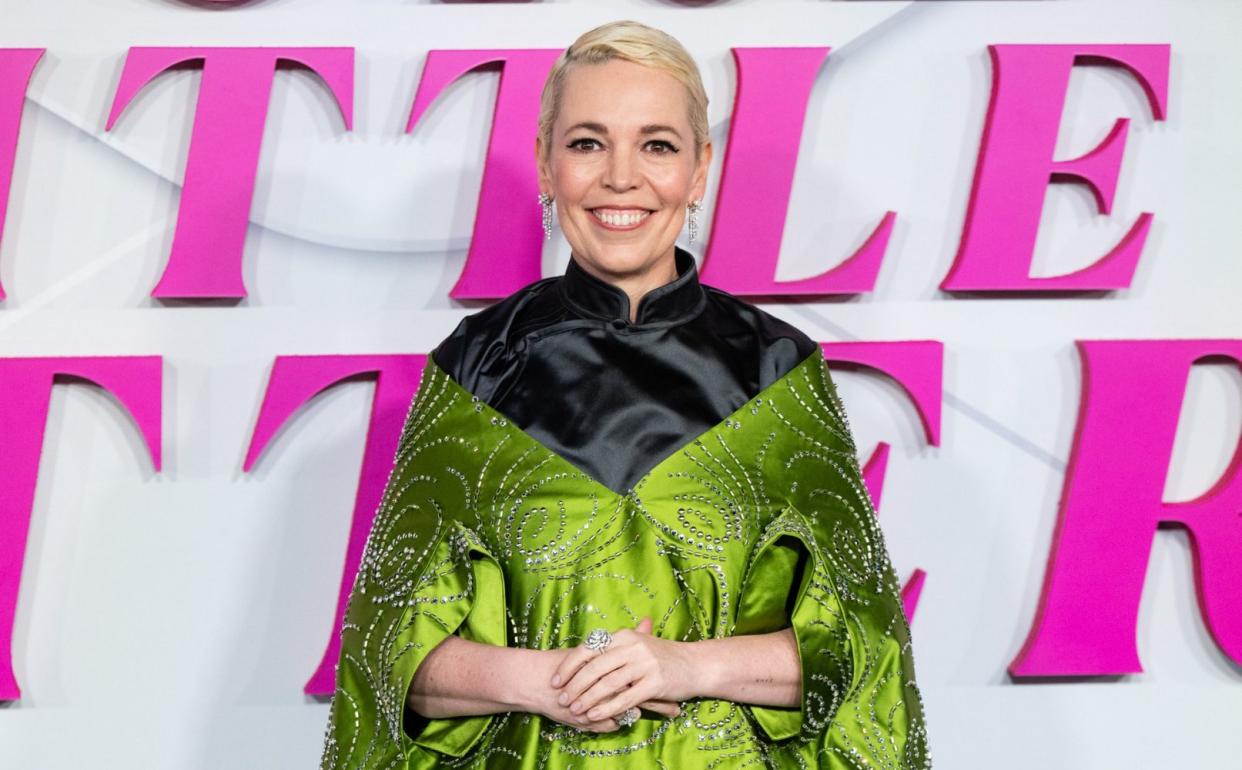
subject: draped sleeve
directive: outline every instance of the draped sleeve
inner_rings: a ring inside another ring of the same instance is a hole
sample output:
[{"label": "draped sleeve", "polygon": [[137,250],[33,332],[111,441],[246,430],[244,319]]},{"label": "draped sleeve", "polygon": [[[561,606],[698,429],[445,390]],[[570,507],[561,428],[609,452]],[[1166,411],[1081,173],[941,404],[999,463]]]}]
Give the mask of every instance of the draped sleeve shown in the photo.
[{"label": "draped sleeve", "polygon": [[492,550],[480,537],[469,517],[478,508],[468,479],[477,471],[481,458],[477,446],[446,422],[453,402],[462,398],[462,390],[447,387],[446,375],[429,360],[404,423],[394,463],[368,537],[348,603],[340,636],[340,651],[320,770],[356,770],[437,767],[445,757],[466,757],[486,745],[495,714],[425,719],[408,708],[407,697],[413,676],[427,655],[450,635],[496,645],[507,644],[504,573]]},{"label": "draped sleeve", "polygon": [[766,633],[791,626],[796,639],[801,668],[801,699],[796,709],[742,704],[767,750],[798,752],[815,766],[839,769],[864,767],[914,769],[930,768],[922,702],[915,677],[909,627],[901,601],[900,590],[870,496],[864,485],[849,423],[823,359],[818,365],[805,368],[805,376],[789,377],[767,402],[779,424],[761,461],[761,473],[771,487],[772,503],[751,553],[739,595],[734,630],[736,634]]}]

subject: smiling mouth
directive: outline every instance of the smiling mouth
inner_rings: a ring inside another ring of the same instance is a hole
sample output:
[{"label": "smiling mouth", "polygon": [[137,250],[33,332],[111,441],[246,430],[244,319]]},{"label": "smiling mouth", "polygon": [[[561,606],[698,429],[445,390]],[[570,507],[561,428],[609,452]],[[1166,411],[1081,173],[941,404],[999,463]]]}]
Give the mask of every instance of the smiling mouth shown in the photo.
[{"label": "smiling mouth", "polygon": [[601,207],[589,210],[595,220],[609,229],[632,229],[642,224],[652,212],[646,209],[618,209]]}]

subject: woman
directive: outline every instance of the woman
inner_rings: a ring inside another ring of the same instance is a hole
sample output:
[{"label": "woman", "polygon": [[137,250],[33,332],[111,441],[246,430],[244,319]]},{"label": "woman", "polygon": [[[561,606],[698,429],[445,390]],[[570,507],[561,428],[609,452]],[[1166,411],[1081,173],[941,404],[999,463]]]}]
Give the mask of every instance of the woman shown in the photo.
[{"label": "woman", "polygon": [[689,213],[692,240],[711,155],[704,90],[692,59],[676,40],[647,26],[623,20],[586,32],[558,59],[544,88],[536,151],[545,232],[553,204],[573,254],[564,275],[542,279],[466,319],[433,351],[411,409],[347,609],[322,768],[737,768],[929,768],[907,625],[895,577],[861,477],[850,429],[817,345],[797,329],[726,293],[699,283],[694,258],[674,243]]}]

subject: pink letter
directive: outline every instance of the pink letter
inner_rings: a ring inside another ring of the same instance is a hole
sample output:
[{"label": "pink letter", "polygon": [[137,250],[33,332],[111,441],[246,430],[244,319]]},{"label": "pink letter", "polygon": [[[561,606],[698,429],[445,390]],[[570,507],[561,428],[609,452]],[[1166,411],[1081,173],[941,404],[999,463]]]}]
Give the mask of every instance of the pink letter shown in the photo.
[{"label": "pink letter", "polygon": [[831,49],[824,47],[803,48],[733,48],[738,82],[709,248],[703,260],[702,279],[706,283],[742,296],[786,295],[803,296],[864,292],[872,290],[896,215],[889,210],[862,246],[845,262],[817,276],[791,281],[774,280],[809,94],[816,75]]},{"label": "pink letter", "polygon": [[[876,370],[894,379],[908,394],[922,422],[929,445],[939,445],[939,439],[942,393],[943,344],[937,341],[907,341],[903,342],[837,342],[820,344],[828,361]],[[889,445],[882,441],[864,466],[864,480],[878,513],[884,481]],[[926,574],[922,569],[916,569],[903,588],[903,604],[908,619],[913,619]]]},{"label": "pink letter", "polygon": [[1075,159],[1052,160],[1071,69],[1076,62],[1118,64],[1131,73],[1145,89],[1155,120],[1164,120],[1167,97],[1170,45],[991,45],[989,50],[993,64],[992,94],[982,136],[975,174],[957,257],[940,288],[950,291],[1051,291],[1112,289],[1129,287],[1153,216],[1143,212],[1119,243],[1094,264],[1065,275],[1031,279],[1029,272],[1048,181],[1079,181],[1090,187],[1101,215],[1110,213],[1130,119],[1119,118],[1108,135],[1095,149]]},{"label": "pink letter", "polygon": [[538,188],[534,152],[541,89],[552,65],[561,52],[557,49],[534,49],[526,50],[430,50],[406,128],[408,134],[438,96],[448,85],[465,73],[486,64],[500,62],[501,75],[472,236],[465,265],[449,296],[458,299],[492,299],[504,297],[541,277],[543,233],[539,223]]},{"label": "pink letter", "polygon": [[135,95],[160,72],[190,61],[202,61],[202,73],[176,226],[168,265],[152,293],[153,297],[238,298],[247,296],[240,265],[276,62],[289,61],[309,68],[323,79],[342,110],[347,131],[352,129],[354,49],[348,48],[224,47],[133,47],[129,51],[105,130],[110,130]]},{"label": "pink letter", "polygon": [[11,643],[18,590],[24,562],[25,551],[53,380],[65,376],[87,379],[114,395],[132,416],[141,433],[156,470],[160,469],[162,372],[160,358],[155,356],[125,357],[10,358],[0,360],[0,423],[4,428],[0,436],[4,474],[0,489],[0,700],[15,700],[21,696],[12,668]]},{"label": "pink letter", "polygon": [[1095,676],[1142,672],[1136,648],[1137,615],[1154,533],[1159,523],[1179,524],[1188,530],[1195,561],[1198,599],[1206,624],[1222,651],[1236,663],[1242,663],[1242,478],[1242,441],[1222,477],[1205,495],[1186,503],[1165,503],[1162,497],[1190,365],[1208,356],[1222,356],[1236,364],[1242,361],[1242,340],[1079,341],[1078,346],[1083,365],[1083,387],[1077,428],[1039,608],[1026,643],[1008,669],[1013,676]]},{"label": "pink letter", "polygon": [[367,436],[334,623],[325,654],[304,689],[308,694],[329,695],[335,688],[335,664],[339,656],[339,635],[345,609],[369,531],[396,453],[397,442],[427,358],[421,355],[338,355],[277,357],[244,465],[244,471],[250,471],[275,434],[302,405],[317,393],[358,375],[376,375],[377,382]]},{"label": "pink letter", "polygon": [[[2,239],[14,164],[17,142],[25,96],[34,67],[46,49],[0,49],[0,244]],[[0,285],[0,301],[6,296]]]}]

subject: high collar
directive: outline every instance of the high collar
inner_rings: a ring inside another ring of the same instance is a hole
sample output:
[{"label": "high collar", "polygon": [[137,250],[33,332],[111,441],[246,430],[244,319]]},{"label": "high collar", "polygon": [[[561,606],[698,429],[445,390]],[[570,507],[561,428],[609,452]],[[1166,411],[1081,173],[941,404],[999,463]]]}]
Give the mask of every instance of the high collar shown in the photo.
[{"label": "high collar", "polygon": [[[705,300],[704,291],[698,279],[696,262],[688,251],[675,245],[675,261],[678,277],[671,281],[648,291],[639,300],[635,325],[658,324],[670,324],[693,318],[701,309]],[[572,308],[587,317],[629,324],[630,298],[624,290],[593,275],[581,267],[572,256],[559,284],[562,299]]]}]

